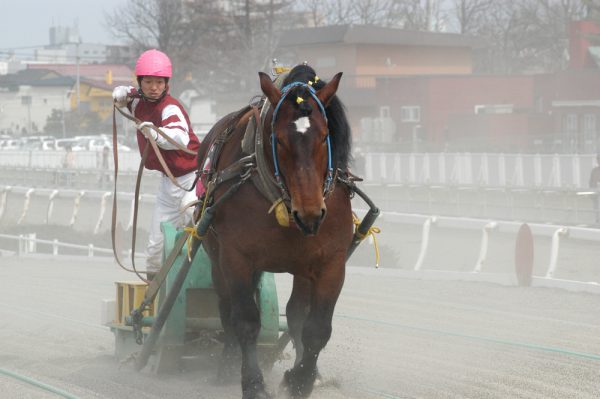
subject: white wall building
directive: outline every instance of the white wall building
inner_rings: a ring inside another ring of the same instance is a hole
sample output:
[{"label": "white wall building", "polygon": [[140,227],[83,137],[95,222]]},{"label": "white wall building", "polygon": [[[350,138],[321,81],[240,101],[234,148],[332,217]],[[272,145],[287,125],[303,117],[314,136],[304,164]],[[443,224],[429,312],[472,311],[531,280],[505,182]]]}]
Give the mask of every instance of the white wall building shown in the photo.
[{"label": "white wall building", "polygon": [[54,109],[65,111],[69,110],[70,101],[69,97],[73,88],[73,79],[65,77],[53,76],[43,79],[29,79],[27,71],[23,71],[19,74],[13,75],[11,79],[0,80],[0,132],[16,135],[26,133],[30,134],[37,131],[43,131],[48,117]]}]

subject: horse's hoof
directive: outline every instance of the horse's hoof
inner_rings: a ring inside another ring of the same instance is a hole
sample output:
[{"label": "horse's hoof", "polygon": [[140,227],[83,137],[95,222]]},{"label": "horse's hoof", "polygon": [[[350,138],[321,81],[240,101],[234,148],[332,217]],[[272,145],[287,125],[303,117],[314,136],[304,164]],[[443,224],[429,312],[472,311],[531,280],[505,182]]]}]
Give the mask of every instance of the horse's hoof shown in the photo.
[{"label": "horse's hoof", "polygon": [[324,383],[324,381],[322,375],[317,371],[315,380],[314,385],[314,387],[318,387],[323,385]]},{"label": "horse's hoof", "polygon": [[299,373],[293,369],[285,371],[283,380],[279,388],[285,391],[291,398],[296,399],[307,398],[312,392],[314,385],[316,375],[313,373]]},{"label": "horse's hoof", "polygon": [[239,369],[229,365],[221,365],[218,370],[216,380],[217,385],[225,386],[226,385],[231,385],[239,383],[240,373]]},{"label": "horse's hoof", "polygon": [[269,394],[263,389],[254,389],[243,392],[243,396],[242,399],[272,399],[272,396]]}]

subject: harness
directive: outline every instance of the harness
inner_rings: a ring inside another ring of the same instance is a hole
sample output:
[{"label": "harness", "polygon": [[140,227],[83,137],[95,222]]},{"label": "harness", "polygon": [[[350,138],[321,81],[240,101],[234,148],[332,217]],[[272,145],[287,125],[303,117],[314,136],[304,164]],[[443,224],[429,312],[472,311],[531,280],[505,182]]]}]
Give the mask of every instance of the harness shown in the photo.
[{"label": "harness", "polygon": [[[287,190],[281,176],[279,169],[279,165],[276,147],[277,141],[275,128],[275,124],[278,112],[282,104],[290,92],[292,88],[298,87],[302,87],[306,88],[311,96],[318,105],[321,113],[325,120],[326,126],[328,121],[324,106],[317,96],[314,88],[310,84],[301,82],[292,82],[281,89],[282,96],[276,105],[272,114],[271,127],[271,144],[275,173],[275,178],[284,196],[287,195]],[[332,190],[333,172],[330,133],[328,128],[326,137],[328,158],[327,167],[327,175],[324,185],[323,194],[325,198]]]}]

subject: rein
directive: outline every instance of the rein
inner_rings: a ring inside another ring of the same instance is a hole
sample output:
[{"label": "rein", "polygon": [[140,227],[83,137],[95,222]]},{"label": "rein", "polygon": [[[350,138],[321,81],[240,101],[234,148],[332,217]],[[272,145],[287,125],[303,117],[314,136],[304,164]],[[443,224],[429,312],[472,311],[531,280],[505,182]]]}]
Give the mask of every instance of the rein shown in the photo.
[{"label": "rein", "polygon": [[[139,195],[144,167],[147,158],[151,147],[155,153],[163,169],[173,184],[185,191],[189,191],[193,190],[198,180],[198,175],[189,189],[182,187],[172,173],[164,160],[156,142],[150,134],[144,135],[150,144],[145,147],[140,159],[136,181],[134,201],[132,231],[131,258],[132,268],[129,268],[124,265],[116,251],[116,229],[117,207],[117,190],[118,168],[118,148],[115,110],[128,119],[139,125],[142,122],[137,118],[123,111],[115,105],[113,107],[113,147],[114,171],[114,181],[113,204],[111,226],[111,237],[114,257],[120,267],[129,272],[133,272],[144,282],[149,283],[148,280],[140,275],[136,268],[135,261],[135,255],[137,228],[137,222],[139,203]],[[196,155],[196,153],[182,146],[161,131],[156,126],[152,126],[153,130],[179,149],[191,155]],[[181,240],[181,248],[186,241]]]},{"label": "rein", "polygon": [[[174,185],[186,191],[191,191],[195,186],[197,179],[194,182],[191,188],[187,189],[181,186],[173,175],[165,161],[154,139],[150,134],[146,136],[166,174]],[[167,140],[168,142],[177,147],[177,149],[191,155],[196,155],[195,152],[183,146],[178,143],[155,126],[150,127],[158,134]],[[142,121],[132,115],[125,112],[118,107],[115,106],[115,108],[121,115],[139,125]],[[115,143],[113,139],[113,148]]]}]

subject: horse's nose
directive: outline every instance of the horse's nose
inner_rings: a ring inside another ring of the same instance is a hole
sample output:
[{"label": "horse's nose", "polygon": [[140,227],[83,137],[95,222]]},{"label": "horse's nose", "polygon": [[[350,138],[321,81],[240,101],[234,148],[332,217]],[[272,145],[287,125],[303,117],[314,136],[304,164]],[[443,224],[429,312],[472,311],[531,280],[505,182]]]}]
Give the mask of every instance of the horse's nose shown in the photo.
[{"label": "horse's nose", "polygon": [[292,210],[292,213],[294,220],[302,232],[306,235],[316,235],[320,226],[326,215],[327,211],[324,206],[319,209],[313,212],[304,212],[297,210]]}]

